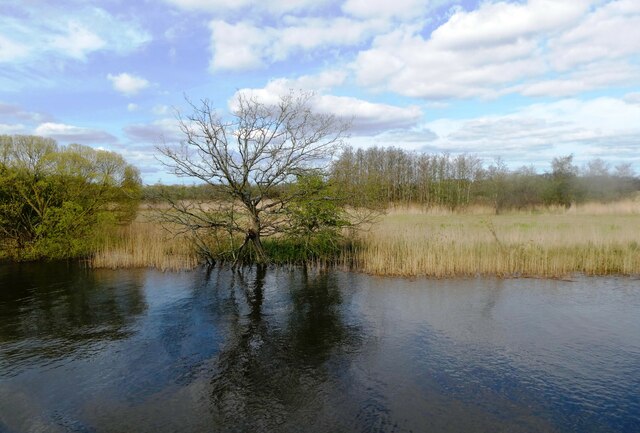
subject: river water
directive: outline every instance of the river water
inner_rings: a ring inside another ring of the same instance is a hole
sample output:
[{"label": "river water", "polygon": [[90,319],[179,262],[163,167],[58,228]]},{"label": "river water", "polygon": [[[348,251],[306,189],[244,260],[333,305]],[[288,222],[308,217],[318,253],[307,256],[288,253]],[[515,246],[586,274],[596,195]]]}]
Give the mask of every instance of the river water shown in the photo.
[{"label": "river water", "polygon": [[247,269],[238,274],[225,269],[164,274],[153,270],[88,270],[62,264],[0,265],[0,432],[582,432],[640,432],[640,281],[632,278],[580,278],[570,281],[522,279],[413,280],[375,277],[343,272],[305,272],[301,270]]}]

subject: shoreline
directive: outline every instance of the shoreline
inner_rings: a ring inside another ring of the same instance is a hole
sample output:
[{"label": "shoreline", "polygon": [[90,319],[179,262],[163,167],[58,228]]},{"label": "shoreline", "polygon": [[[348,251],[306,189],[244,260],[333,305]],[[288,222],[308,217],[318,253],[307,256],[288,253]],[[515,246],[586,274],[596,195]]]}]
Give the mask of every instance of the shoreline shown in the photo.
[{"label": "shoreline", "polygon": [[[442,209],[411,207],[392,207],[365,231],[346,233],[341,244],[325,249],[317,249],[311,255],[301,256],[298,246],[269,237],[272,264],[278,266],[301,266],[305,256],[310,267],[327,267],[375,276],[436,279],[485,277],[507,279],[519,278],[566,279],[573,275],[634,277],[640,275],[640,201],[604,204],[593,203],[564,210],[554,209],[522,212],[516,211],[499,215],[490,214],[484,208],[469,208],[459,212]],[[127,226],[120,227],[106,238],[104,243],[85,258],[75,260],[88,267],[113,269],[154,268],[163,271],[178,271],[192,269],[204,265],[187,236],[173,235],[153,221],[153,209],[141,207],[137,219]]]}]

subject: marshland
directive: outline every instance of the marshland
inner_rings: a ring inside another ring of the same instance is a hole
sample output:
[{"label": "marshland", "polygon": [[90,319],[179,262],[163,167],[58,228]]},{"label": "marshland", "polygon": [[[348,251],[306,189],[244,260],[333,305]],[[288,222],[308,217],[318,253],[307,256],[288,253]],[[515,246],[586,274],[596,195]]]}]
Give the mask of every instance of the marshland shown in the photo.
[{"label": "marshland", "polygon": [[[331,266],[378,275],[445,277],[471,277],[478,276],[562,278],[573,274],[596,275],[637,275],[640,271],[640,180],[627,164],[614,167],[597,158],[582,167],[573,164],[573,155],[553,159],[547,172],[539,173],[528,166],[511,171],[499,160],[486,163],[474,155],[418,154],[393,148],[345,149],[337,154],[325,174],[315,171],[289,179],[264,192],[249,184],[236,195],[217,184],[167,185],[142,185],[135,170],[117,154],[78,146],[62,147],[50,139],[30,136],[4,136],[0,191],[4,197],[0,210],[2,253],[5,260],[79,259],[95,268],[153,267],[162,270],[190,270],[203,263],[246,264],[258,259],[277,265]],[[262,257],[257,256],[246,230],[253,231],[259,210]],[[261,194],[255,215],[242,202],[242,197]]]},{"label": "marshland", "polygon": [[[509,169],[499,160],[485,162],[474,155],[422,154],[391,148],[354,149],[337,146],[335,134],[319,144],[262,146],[263,124],[240,140],[240,151],[225,153],[228,143],[202,142],[188,123],[183,146],[159,149],[173,172],[202,180],[188,185],[142,185],[138,170],[116,153],[78,145],[61,146],[53,140],[35,136],[0,136],[0,254],[0,430],[10,432],[51,431],[149,432],[260,431],[398,431],[510,431],[516,432],[635,431],[640,424],[638,400],[640,337],[638,275],[640,271],[640,181],[629,165],[611,166],[601,159],[577,167],[571,155],[554,158],[543,173],[528,167]],[[335,146],[338,150],[329,160],[323,155]],[[200,150],[195,154],[184,147],[190,143]]]},{"label": "marshland", "polygon": [[[406,206],[391,207],[362,229],[345,235],[339,251],[329,250],[326,256],[317,256],[315,264],[330,265],[377,275],[448,277],[500,276],[505,277],[542,277],[561,278],[574,274],[597,275],[637,275],[640,271],[640,200],[626,200],[607,204],[587,203],[569,208],[558,207],[524,211],[514,210],[498,215],[489,207],[473,206],[460,210]],[[157,210],[148,206],[140,210],[135,221],[118,229],[90,256],[91,267],[119,268],[151,267],[163,270],[192,269],[200,264],[198,253],[187,235],[177,236],[158,222]],[[285,256],[280,264],[295,264],[294,258]]]}]

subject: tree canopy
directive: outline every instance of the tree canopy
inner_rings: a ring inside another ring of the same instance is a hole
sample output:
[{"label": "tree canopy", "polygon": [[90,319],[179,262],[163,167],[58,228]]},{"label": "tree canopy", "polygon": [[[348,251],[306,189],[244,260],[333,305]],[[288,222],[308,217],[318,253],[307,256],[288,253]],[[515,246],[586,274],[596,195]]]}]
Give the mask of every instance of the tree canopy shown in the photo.
[{"label": "tree canopy", "polygon": [[77,144],[59,146],[53,139],[34,136],[16,135],[12,136],[0,136],[0,241],[4,255],[14,259],[61,258],[75,257],[87,254],[101,233],[98,227],[104,227],[132,219],[135,215],[141,184],[138,169],[126,163],[122,155]]}]

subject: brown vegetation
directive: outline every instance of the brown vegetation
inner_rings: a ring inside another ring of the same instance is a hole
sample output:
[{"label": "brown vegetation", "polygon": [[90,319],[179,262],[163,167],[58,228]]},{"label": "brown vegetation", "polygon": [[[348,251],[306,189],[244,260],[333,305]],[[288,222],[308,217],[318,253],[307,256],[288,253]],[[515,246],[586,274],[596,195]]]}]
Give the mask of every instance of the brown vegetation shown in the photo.
[{"label": "brown vegetation", "polygon": [[[504,215],[494,215],[491,208],[473,207],[455,213],[449,209],[406,207],[392,209],[366,232],[355,235],[352,249],[343,251],[341,256],[335,260],[339,265],[348,265],[354,270],[381,275],[451,277],[485,275],[509,276],[562,277],[575,273],[582,273],[587,275],[640,274],[640,202],[629,200],[611,204],[588,203],[567,209],[561,206],[543,211],[512,212]],[[199,260],[186,238],[172,237],[158,225],[147,220],[140,219],[122,230],[119,236],[95,254],[91,265],[98,267],[153,267],[170,270],[194,268]]]},{"label": "brown vegetation", "polygon": [[590,204],[565,210],[553,209],[542,214],[520,212],[496,216],[477,208],[468,213],[453,213],[446,211],[438,214],[432,209],[423,214],[417,209],[392,211],[361,240],[355,259],[359,270],[373,274],[390,275],[446,277],[483,275],[557,277],[578,273],[590,275],[631,274],[640,273],[640,203],[625,202],[613,205]]},{"label": "brown vegetation", "polygon": [[123,268],[152,267],[157,269],[174,271],[194,268],[198,265],[199,259],[187,238],[179,236],[173,236],[154,221],[142,218],[138,219],[126,227],[121,227],[114,237],[105,242],[94,254],[90,263],[93,268]]}]

